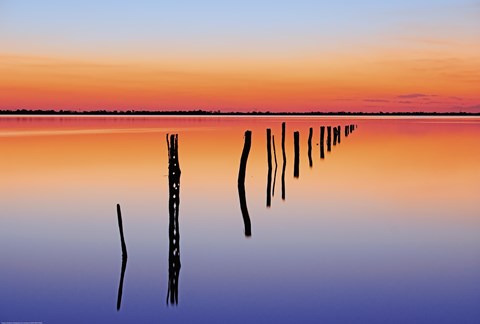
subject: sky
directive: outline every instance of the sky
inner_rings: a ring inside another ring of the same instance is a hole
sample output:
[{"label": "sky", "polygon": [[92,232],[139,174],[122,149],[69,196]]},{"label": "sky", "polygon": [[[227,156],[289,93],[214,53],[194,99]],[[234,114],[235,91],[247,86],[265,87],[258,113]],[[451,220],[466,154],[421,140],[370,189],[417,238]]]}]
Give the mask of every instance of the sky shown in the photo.
[{"label": "sky", "polygon": [[359,1],[260,0],[224,1],[155,1],[151,0],[121,1],[0,0],[0,109],[57,109],[90,110],[102,109],[183,110],[197,109],[235,111],[453,111],[480,112],[480,1],[449,0]]}]

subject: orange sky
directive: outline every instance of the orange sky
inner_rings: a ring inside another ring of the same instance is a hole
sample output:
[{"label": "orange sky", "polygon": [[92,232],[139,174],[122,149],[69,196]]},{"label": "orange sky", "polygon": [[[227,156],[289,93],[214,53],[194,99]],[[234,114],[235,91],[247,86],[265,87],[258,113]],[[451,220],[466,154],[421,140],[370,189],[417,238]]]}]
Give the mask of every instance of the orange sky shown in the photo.
[{"label": "orange sky", "polygon": [[[196,13],[186,13],[174,4],[170,4],[171,15],[160,20],[151,12],[159,9],[153,3],[146,7],[122,4],[113,15],[109,4],[71,6],[57,1],[49,1],[43,6],[31,1],[29,6],[6,0],[1,7],[0,42],[5,45],[0,49],[0,109],[73,109],[82,110],[111,109],[180,110],[197,109],[235,111],[457,111],[480,112],[480,40],[478,21],[479,5],[446,0],[439,4],[409,1],[385,4],[371,0],[359,6],[353,2],[348,5],[298,2],[306,6],[292,7],[278,3],[276,11],[267,6],[251,11],[250,3],[234,8],[206,2]],[[325,16],[317,16],[309,12],[321,9]],[[237,12],[248,15],[248,20]],[[93,12],[90,6],[99,7]],[[134,20],[127,24],[127,17]]]}]

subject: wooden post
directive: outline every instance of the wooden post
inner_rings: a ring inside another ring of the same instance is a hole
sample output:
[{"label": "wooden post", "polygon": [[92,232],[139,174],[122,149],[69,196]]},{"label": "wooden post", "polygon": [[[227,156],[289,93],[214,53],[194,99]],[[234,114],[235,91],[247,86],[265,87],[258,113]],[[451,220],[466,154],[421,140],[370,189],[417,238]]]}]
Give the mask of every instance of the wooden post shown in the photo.
[{"label": "wooden post", "polygon": [[321,126],[320,129],[320,158],[323,159],[325,158],[324,149],[324,140],[325,130],[325,126]]},{"label": "wooden post", "polygon": [[246,168],[249,154],[251,146],[251,138],[252,132],[248,130],[245,133],[245,138],[244,145],[241,157],[239,170],[238,181],[238,187],[240,206],[244,222],[244,228],[245,228],[244,232],[246,237],[251,237],[251,223],[248,210],[246,201],[245,184],[245,180]]},{"label": "wooden post", "polygon": [[339,145],[341,142],[341,127],[340,125],[338,127],[337,134],[338,140],[337,138]]},{"label": "wooden post", "polygon": [[128,257],[125,240],[124,238],[123,227],[121,211],[120,205],[118,203],[117,205],[117,213],[118,223],[121,241],[122,254],[122,258],[126,258]]},{"label": "wooden post", "polygon": [[337,134],[338,130],[337,127],[334,127],[333,130],[333,146],[336,146],[337,142]]},{"label": "wooden post", "polygon": [[271,191],[272,171],[272,162],[271,141],[271,129],[268,128],[266,131],[267,141],[267,162],[268,166],[267,179],[267,187],[266,191],[267,195],[266,202],[266,206],[269,207],[271,206]]},{"label": "wooden post", "polygon": [[331,150],[331,136],[332,131],[331,126],[327,126],[327,151],[330,152]]},{"label": "wooden post", "polygon": [[308,145],[308,149],[309,165],[311,169],[313,165],[312,154],[312,145],[313,129],[311,126],[309,130]]},{"label": "wooden post", "polygon": [[282,151],[283,157],[282,176],[282,200],[285,200],[286,195],[285,180],[286,162],[287,164],[285,145],[285,138],[286,126],[285,122],[282,122]]},{"label": "wooden post", "polygon": [[180,191],[180,179],[181,173],[178,156],[178,135],[171,135],[169,142],[167,133],[167,143],[169,163],[168,162],[169,176],[168,175],[169,183],[169,272],[169,277],[167,295],[167,304],[178,304],[178,295],[179,275],[181,267],[180,254],[180,240],[179,219]]},{"label": "wooden post", "polygon": [[299,178],[299,160],[300,150],[299,137],[299,133],[300,132],[296,131],[294,133],[294,176],[295,178]]}]

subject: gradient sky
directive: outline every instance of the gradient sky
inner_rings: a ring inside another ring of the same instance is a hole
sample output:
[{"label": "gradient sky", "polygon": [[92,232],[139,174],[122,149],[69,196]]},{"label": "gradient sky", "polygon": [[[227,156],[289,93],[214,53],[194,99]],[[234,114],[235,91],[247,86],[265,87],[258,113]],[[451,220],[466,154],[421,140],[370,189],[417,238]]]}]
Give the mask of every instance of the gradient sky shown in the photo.
[{"label": "gradient sky", "polygon": [[298,111],[459,111],[480,112],[480,1],[447,0],[363,1],[251,1],[120,1],[0,0],[0,109],[15,108],[41,108],[90,110],[98,109],[196,109]]}]

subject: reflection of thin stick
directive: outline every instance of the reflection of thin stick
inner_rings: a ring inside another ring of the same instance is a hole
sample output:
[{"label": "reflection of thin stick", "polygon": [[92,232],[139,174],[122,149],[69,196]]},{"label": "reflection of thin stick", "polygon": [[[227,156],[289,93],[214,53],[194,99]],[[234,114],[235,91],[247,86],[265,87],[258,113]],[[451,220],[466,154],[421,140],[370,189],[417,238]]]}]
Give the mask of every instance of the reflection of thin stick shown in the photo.
[{"label": "reflection of thin stick", "polygon": [[123,290],[124,277],[127,263],[127,258],[125,257],[123,258],[122,259],[122,264],[121,273],[118,291],[117,300],[117,311],[119,311],[121,306],[121,302],[122,298]]},{"label": "reflection of thin stick", "polygon": [[274,176],[272,192],[272,196],[274,196],[275,190],[276,181],[277,167],[277,160],[275,144],[274,135],[272,135],[272,140],[274,156],[275,168],[274,172]]},{"label": "reflection of thin stick", "polygon": [[285,131],[286,125],[284,121],[282,124],[282,148],[283,158],[282,177],[282,200],[285,200],[285,178],[286,162],[287,158],[286,160],[285,141]]},{"label": "reflection of thin stick", "polygon": [[124,276],[126,268],[127,260],[128,257],[127,252],[126,245],[123,232],[123,225],[122,220],[121,209],[119,204],[117,204],[117,216],[120,235],[121,240],[122,254],[122,264],[121,273],[118,291],[117,300],[117,311],[120,310],[123,291],[123,288]]},{"label": "reflection of thin stick", "polygon": [[271,129],[267,129],[266,131],[267,137],[267,159],[268,165],[267,184],[267,188],[266,192],[267,196],[266,202],[266,206],[269,207],[271,206],[271,192],[272,172],[272,163],[271,142]]},{"label": "reflection of thin stick", "polygon": [[246,238],[247,237],[251,236],[251,224],[246,202],[245,183],[246,168],[248,159],[249,152],[251,147],[251,138],[252,132],[248,130],[245,133],[245,139],[244,146],[241,157],[239,171],[237,187],[238,186],[239,197],[241,210],[244,222],[245,234]]}]

